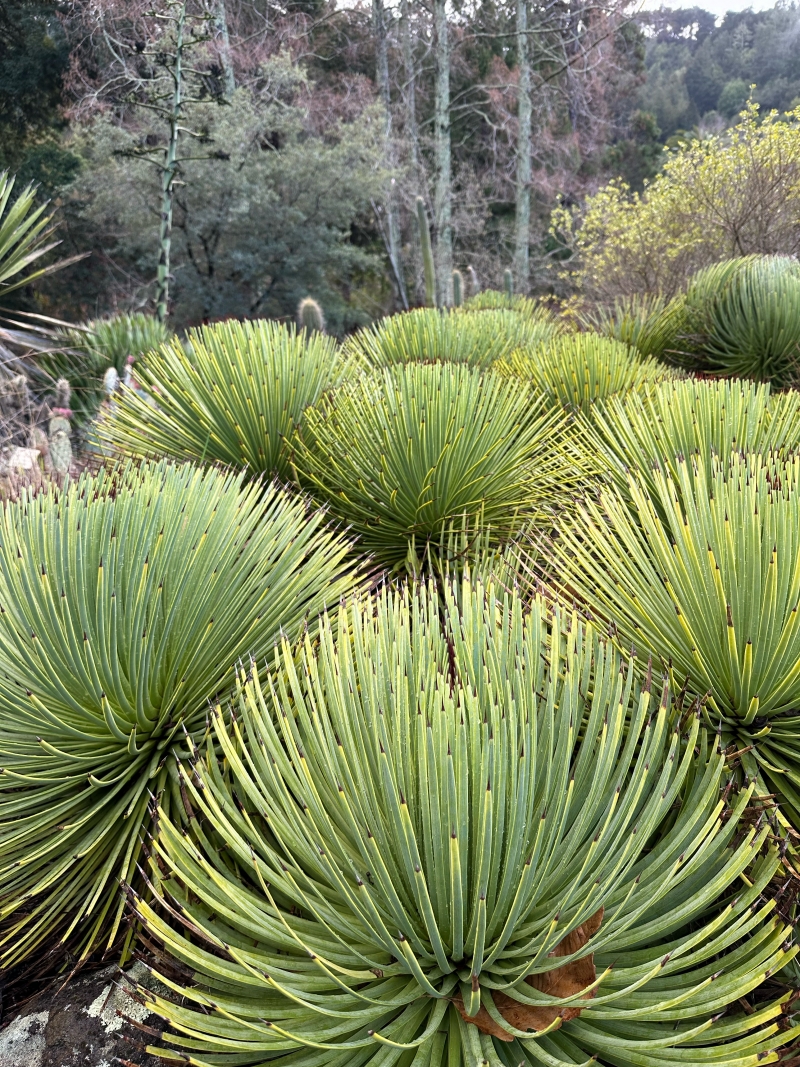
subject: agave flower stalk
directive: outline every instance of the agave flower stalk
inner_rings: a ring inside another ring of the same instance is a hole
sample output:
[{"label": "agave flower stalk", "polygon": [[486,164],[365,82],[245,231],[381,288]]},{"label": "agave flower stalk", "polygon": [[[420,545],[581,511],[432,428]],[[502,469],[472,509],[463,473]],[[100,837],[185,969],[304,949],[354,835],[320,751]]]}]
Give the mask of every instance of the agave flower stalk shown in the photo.
[{"label": "agave flower stalk", "polygon": [[0,513],[0,754],[3,788],[0,798],[0,913],[5,921],[0,938],[3,962],[10,966],[56,935],[83,953],[115,943],[122,919],[119,880],[134,881],[152,796],[159,796],[166,810],[173,811],[178,789],[177,762],[187,753],[190,737],[205,735],[209,697],[233,686],[233,664],[243,654],[265,655],[281,630],[297,635],[308,613],[316,614],[329,595],[335,601],[351,584],[343,561],[348,543],[324,530],[321,515],[308,515],[304,501],[255,483],[244,489],[242,477],[162,464],[101,473],[37,496],[27,493]]},{"label": "agave flower stalk", "polygon": [[406,364],[345,385],[307,413],[296,461],[302,480],[361,536],[363,546],[388,568],[408,567],[416,572],[430,542],[438,543],[449,524],[465,521],[473,527],[478,516],[499,541],[516,533],[524,521],[543,514],[569,477],[573,477],[561,443],[564,416],[542,411],[542,405],[523,384],[456,364]]},{"label": "agave flower stalk", "polygon": [[611,622],[622,644],[663,659],[679,685],[687,678],[694,693],[707,696],[707,717],[713,728],[721,728],[725,745],[733,740],[751,777],[759,773],[770,783],[767,792],[780,791],[796,827],[800,824],[800,646],[800,456],[783,459],[732,454],[727,461],[714,460],[708,471],[699,459],[675,458],[674,474],[655,469],[648,484],[631,475],[626,494],[610,488],[597,501],[587,500],[574,520],[562,532],[558,554],[559,572],[565,587],[582,597],[594,614]]},{"label": "agave flower stalk", "polygon": [[188,331],[186,347],[176,339],[154,351],[136,365],[136,376],[142,390],[123,389],[113,410],[104,413],[98,432],[104,444],[128,456],[166,456],[203,462],[216,461],[239,469],[246,467],[252,476],[264,473],[291,480],[293,473],[290,457],[292,438],[307,406],[314,404],[325,390],[337,384],[347,374],[347,362],[339,358],[335,341],[319,332],[297,331],[294,326],[265,322],[228,322]]},{"label": "agave flower stalk", "polygon": [[235,717],[217,710],[212,718],[219,753],[180,771],[192,817],[185,833],[164,810],[154,848],[157,902],[130,896],[150,938],[194,974],[191,984],[158,974],[173,996],[141,990],[147,1004],[169,1023],[160,1057],[178,1063],[304,1067],[500,1067],[608,1064],[707,1064],[741,1067],[776,1061],[774,1050],[798,1037],[798,1027],[779,1032],[781,1000],[745,1015],[736,1002],[797,952],[762,891],[779,862],[768,828],[738,825],[753,787],[728,798],[730,819],[721,819],[723,757],[707,745],[696,714],[689,713],[685,739],[664,691],[659,699],[590,627],[538,603],[527,615],[518,600],[466,586],[459,595],[447,590],[443,617],[437,589],[383,593],[376,602],[356,601],[298,652],[285,641],[272,673],[241,672]]}]

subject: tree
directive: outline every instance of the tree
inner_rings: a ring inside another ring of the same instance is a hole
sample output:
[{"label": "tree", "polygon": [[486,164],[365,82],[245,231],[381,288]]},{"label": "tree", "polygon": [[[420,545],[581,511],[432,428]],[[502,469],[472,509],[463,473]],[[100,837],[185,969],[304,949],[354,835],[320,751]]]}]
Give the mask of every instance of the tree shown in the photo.
[{"label": "tree", "polygon": [[588,199],[580,211],[561,209],[554,214],[554,230],[572,254],[573,278],[588,295],[611,299],[624,294],[649,291],[672,297],[694,271],[720,260],[754,253],[796,255],[800,250],[800,107],[782,116],[772,113],[761,118],[757,104],[751,103],[731,132],[683,143],[667,157],[662,170],[642,194],[632,193],[626,183],[614,180]]},{"label": "tree", "polygon": [[435,181],[434,196],[435,251],[437,284],[437,301],[441,306],[449,303],[449,291],[453,265],[451,132],[450,127],[450,44],[446,0],[433,0],[435,51],[434,160]]},{"label": "tree", "polygon": [[515,271],[517,286],[523,293],[527,291],[529,278],[530,202],[531,162],[531,122],[532,116],[531,93],[531,77],[528,30],[528,0],[516,0],[516,38],[518,77],[518,119],[515,210]]}]

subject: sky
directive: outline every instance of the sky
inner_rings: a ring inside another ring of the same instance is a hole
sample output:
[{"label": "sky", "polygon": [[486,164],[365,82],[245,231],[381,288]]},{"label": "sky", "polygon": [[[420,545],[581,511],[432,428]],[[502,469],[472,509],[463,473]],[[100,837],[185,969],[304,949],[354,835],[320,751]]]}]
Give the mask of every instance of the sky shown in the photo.
[{"label": "sky", "polygon": [[[772,8],[775,6],[775,0],[671,0],[671,2],[663,4],[672,8],[698,6],[716,15],[719,21],[727,11],[739,11],[751,8],[756,11]],[[662,4],[663,0],[644,0],[642,7],[646,10],[657,10]]]}]

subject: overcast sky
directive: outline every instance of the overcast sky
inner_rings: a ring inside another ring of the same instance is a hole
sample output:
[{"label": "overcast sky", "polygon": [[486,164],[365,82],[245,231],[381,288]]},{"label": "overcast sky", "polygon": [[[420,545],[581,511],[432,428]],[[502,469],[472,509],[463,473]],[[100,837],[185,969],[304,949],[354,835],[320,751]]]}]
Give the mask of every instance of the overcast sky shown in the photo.
[{"label": "overcast sky", "polygon": [[[775,7],[775,0],[723,0],[699,0],[695,3],[690,0],[672,0],[672,2],[665,5],[673,8],[698,6],[716,15],[719,21],[727,11],[739,11],[751,8],[757,11]],[[654,10],[662,6],[662,0],[644,0],[643,9],[648,10]]]}]

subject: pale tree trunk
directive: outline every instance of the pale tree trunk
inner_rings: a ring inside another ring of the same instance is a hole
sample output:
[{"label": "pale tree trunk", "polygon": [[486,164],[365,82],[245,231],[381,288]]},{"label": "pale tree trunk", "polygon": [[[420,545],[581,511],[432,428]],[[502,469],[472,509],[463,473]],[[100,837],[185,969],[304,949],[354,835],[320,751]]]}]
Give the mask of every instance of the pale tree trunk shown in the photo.
[{"label": "pale tree trunk", "polygon": [[[392,126],[391,94],[389,77],[386,15],[382,0],[373,0],[373,25],[376,53],[377,80],[386,115],[386,160],[390,171],[395,171],[396,157]],[[386,190],[385,199],[387,226],[387,243],[390,262],[402,306],[407,310],[408,302],[403,275],[396,197],[394,191],[394,177],[391,177]]]},{"label": "pale tree trunk", "polygon": [[452,244],[452,195],[451,172],[450,97],[449,79],[450,73],[450,60],[446,0],[434,0],[435,46],[436,74],[434,124],[434,162],[435,176],[434,199],[434,219],[436,234],[435,255],[439,306],[450,303],[450,287],[453,267]]},{"label": "pale tree trunk", "polygon": [[178,7],[178,14],[175,20],[176,30],[174,60],[170,73],[173,81],[173,89],[169,119],[169,136],[163,165],[161,169],[162,189],[159,242],[160,251],[157,272],[156,299],[157,318],[162,322],[166,321],[169,311],[169,294],[170,262],[174,183],[177,175],[178,164],[177,160],[178,144],[183,106],[183,59],[186,6],[185,2]]},{"label": "pale tree trunk", "polygon": [[405,115],[405,127],[408,132],[415,180],[419,181],[419,137],[416,114],[416,77],[409,14],[409,0],[401,0],[400,10],[401,22],[401,32],[405,85],[403,96],[403,100]]},{"label": "pale tree trunk", "polygon": [[530,200],[532,143],[531,69],[528,27],[528,0],[516,0],[516,33],[518,76],[518,127],[516,171],[515,236],[514,273],[518,291],[524,294],[528,292],[529,282]]},{"label": "pale tree trunk", "polygon": [[230,41],[225,0],[213,0],[213,23],[219,50],[219,56],[222,73],[223,90],[226,98],[230,99],[235,91],[235,80],[230,51]]}]

